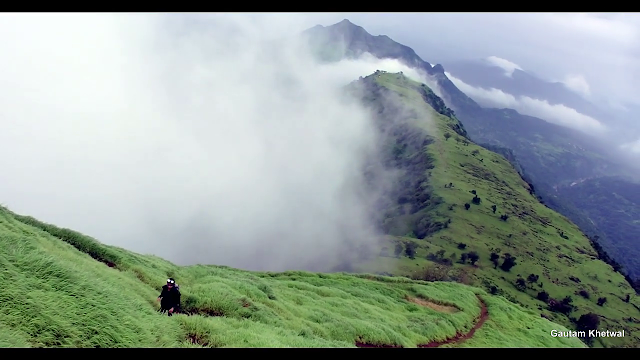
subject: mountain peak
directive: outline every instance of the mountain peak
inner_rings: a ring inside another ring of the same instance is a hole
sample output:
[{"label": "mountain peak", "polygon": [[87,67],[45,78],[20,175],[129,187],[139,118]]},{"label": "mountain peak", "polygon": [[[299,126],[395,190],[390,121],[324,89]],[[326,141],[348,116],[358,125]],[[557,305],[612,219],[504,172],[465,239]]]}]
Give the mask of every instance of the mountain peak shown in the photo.
[{"label": "mountain peak", "polygon": [[372,36],[364,28],[353,23],[347,19],[343,19],[343,20],[337,23],[327,27],[327,28],[347,34],[359,34],[362,36]]},{"label": "mountain peak", "polygon": [[445,71],[442,65],[441,64],[437,64],[433,67],[433,71],[437,73],[442,73],[443,75]]}]

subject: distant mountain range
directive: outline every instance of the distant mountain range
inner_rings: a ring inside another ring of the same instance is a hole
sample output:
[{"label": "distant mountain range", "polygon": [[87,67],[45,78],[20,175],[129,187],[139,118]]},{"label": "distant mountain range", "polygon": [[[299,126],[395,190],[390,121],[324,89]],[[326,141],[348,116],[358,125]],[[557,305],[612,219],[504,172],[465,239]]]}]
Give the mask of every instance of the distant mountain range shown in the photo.
[{"label": "distant mountain range", "polygon": [[[640,137],[640,133],[633,124],[640,113],[640,108],[617,109],[611,106],[597,103],[597,100],[589,99],[590,96],[583,93],[589,89],[581,88],[580,79],[575,77],[572,81],[551,81],[545,80],[526,70],[504,66],[501,62],[508,63],[508,60],[492,57],[484,59],[450,61],[445,64],[448,74],[473,87],[487,90],[496,89],[515,98],[525,97],[546,102],[550,105],[562,105],[579,113],[600,121],[613,130],[612,136],[617,142],[622,138],[626,142],[636,141]],[[483,106],[492,107],[500,107],[500,103],[496,101],[490,101],[468,94]],[[585,83],[583,87],[589,87]]]},{"label": "distant mountain range", "polygon": [[551,82],[543,80],[528,72],[517,68],[508,76],[508,71],[487,59],[480,59],[476,60],[462,60],[445,63],[447,71],[452,75],[470,85],[487,89],[494,88],[515,96],[525,96],[546,101],[553,105],[562,104],[594,118],[603,118],[609,116],[607,112],[593,104],[561,82]]}]

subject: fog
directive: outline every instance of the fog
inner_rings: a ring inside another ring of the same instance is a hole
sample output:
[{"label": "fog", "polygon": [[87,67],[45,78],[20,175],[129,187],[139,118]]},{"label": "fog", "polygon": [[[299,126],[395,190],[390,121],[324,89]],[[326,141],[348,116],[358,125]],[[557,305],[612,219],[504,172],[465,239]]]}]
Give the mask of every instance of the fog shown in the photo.
[{"label": "fog", "polygon": [[526,96],[515,96],[496,88],[486,89],[479,87],[475,87],[466,83],[445,71],[446,76],[453,82],[455,86],[480,105],[486,107],[509,108],[516,110],[522,114],[537,117],[554,124],[567,127],[592,135],[602,136],[608,129],[597,119],[581,113],[574,109],[561,104],[551,104],[547,101],[533,98]]},{"label": "fog", "polygon": [[312,269],[325,270],[345,261],[346,247],[372,245],[378,235],[368,213],[376,194],[364,194],[362,170],[366,156],[377,147],[377,138],[366,111],[340,92],[342,86],[375,70],[408,71],[396,62],[365,59],[321,66],[314,63],[301,43],[281,37],[303,29],[281,17],[277,24],[245,20],[240,16],[117,14],[2,14],[0,24],[0,42],[5,46],[0,62],[0,144],[3,154],[0,158],[0,202],[19,213],[88,234],[102,242],[164,257],[179,264],[208,263],[258,270]]}]

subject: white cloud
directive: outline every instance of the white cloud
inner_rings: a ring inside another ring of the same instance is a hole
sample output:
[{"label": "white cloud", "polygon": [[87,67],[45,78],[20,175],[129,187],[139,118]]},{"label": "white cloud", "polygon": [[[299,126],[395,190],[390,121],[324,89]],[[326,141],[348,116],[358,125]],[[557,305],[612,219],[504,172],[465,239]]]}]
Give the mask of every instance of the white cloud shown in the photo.
[{"label": "white cloud", "polygon": [[541,14],[542,18],[559,27],[566,31],[568,31],[614,42],[627,46],[634,45],[638,38],[638,30],[637,25],[631,14],[608,14],[586,13],[547,13]]},{"label": "white cloud", "polygon": [[505,76],[510,77],[511,77],[513,73],[516,69],[521,70],[523,69],[518,65],[508,60],[498,57],[494,56],[490,56],[485,59],[485,60],[491,64],[498,67],[502,68],[505,72]]},{"label": "white cloud", "polygon": [[631,152],[631,153],[640,155],[640,139],[639,139],[634,142],[626,143],[619,146],[622,150]]},{"label": "white cloud", "polygon": [[522,114],[537,117],[552,123],[579,130],[589,134],[597,134],[606,131],[606,127],[597,120],[591,117],[580,113],[574,109],[565,106],[560,104],[556,105],[552,105],[545,101],[524,96],[516,98],[512,95],[495,88],[487,89],[472,86],[468,84],[446,72],[445,75],[462,91],[482,106],[514,109]]},{"label": "white cloud", "polygon": [[216,21],[205,21],[211,16],[131,14],[2,14],[0,36],[4,54],[0,58],[0,144],[5,155],[0,158],[0,201],[14,210],[62,226],[82,231],[108,244],[162,256],[179,263],[212,263],[255,269],[325,268],[339,259],[348,244],[365,245],[376,238],[369,216],[371,194],[363,195],[360,167],[367,152],[377,144],[367,112],[344,97],[339,87],[380,67],[394,68],[393,62],[350,62],[323,67],[316,65],[299,44],[292,42],[272,43],[291,29],[283,17],[274,29],[268,21],[249,21],[237,16],[216,16]]},{"label": "white cloud", "polygon": [[356,59],[346,59],[339,62],[335,62],[326,64],[319,68],[331,73],[330,79],[336,80],[343,84],[356,79],[360,76],[369,76],[377,70],[381,70],[393,73],[403,72],[404,76],[419,82],[423,82],[426,75],[424,72],[408,66],[395,59],[380,59],[368,53],[364,53]]},{"label": "white cloud", "polygon": [[571,74],[566,76],[562,83],[569,89],[583,96],[590,96],[590,87],[587,81],[583,75],[575,74]]}]

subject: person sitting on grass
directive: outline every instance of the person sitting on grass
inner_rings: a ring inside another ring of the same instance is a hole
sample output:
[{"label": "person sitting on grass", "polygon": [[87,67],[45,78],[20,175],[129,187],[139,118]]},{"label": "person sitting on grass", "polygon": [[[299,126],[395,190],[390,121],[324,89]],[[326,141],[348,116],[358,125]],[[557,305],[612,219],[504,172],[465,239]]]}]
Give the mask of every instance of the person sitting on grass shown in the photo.
[{"label": "person sitting on grass", "polygon": [[166,285],[162,286],[162,290],[157,300],[160,301],[161,309],[159,310],[163,313],[168,312],[168,316],[172,316],[173,313],[179,311],[181,293],[180,295],[179,287],[175,284],[175,280],[172,278],[168,278]]}]

